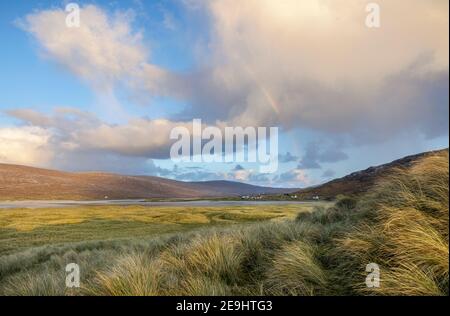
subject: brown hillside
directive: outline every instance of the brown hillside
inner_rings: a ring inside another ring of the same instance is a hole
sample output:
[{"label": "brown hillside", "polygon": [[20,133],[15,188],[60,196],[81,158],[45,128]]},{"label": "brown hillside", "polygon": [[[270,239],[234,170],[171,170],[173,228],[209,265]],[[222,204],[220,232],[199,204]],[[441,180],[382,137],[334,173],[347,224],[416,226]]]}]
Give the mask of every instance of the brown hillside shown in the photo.
[{"label": "brown hillside", "polygon": [[317,196],[321,199],[333,199],[340,195],[345,195],[352,196],[362,194],[366,192],[381,178],[389,174],[396,168],[408,168],[422,158],[427,156],[441,153],[449,150],[447,149],[442,150],[427,152],[409,156],[393,161],[393,162],[370,168],[352,173],[344,177],[333,180],[322,185],[303,189],[295,193],[299,199],[307,200],[312,199]]},{"label": "brown hillside", "polygon": [[241,183],[225,181],[203,182],[184,182],[149,176],[130,176],[105,173],[71,173],[16,165],[0,164],[0,200],[54,200],[58,199],[83,200],[104,199],[106,196],[111,199],[156,198],[189,198],[235,196],[241,194],[254,194],[287,192],[286,190],[254,186]]}]

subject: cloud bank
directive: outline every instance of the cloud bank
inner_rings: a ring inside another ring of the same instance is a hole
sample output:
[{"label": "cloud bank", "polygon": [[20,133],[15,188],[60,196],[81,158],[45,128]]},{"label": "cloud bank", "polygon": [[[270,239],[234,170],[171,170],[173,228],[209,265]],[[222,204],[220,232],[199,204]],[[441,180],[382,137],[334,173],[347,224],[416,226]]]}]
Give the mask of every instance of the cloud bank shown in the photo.
[{"label": "cloud bank", "polygon": [[[95,157],[101,152],[113,162],[122,158],[155,171],[154,166],[147,166],[147,160],[167,157],[170,129],[196,118],[218,126],[279,126],[284,131],[299,129],[311,130],[331,139],[345,139],[328,148],[321,144],[307,145],[297,168],[280,176],[287,181],[296,180],[305,182],[304,169],[320,168],[322,163],[333,163],[347,159],[342,147],[384,142],[399,135],[423,135],[430,139],[448,134],[448,0],[425,1],[420,0],[378,1],[381,8],[381,27],[373,30],[365,25],[367,0],[288,0],[282,1],[260,0],[216,0],[206,1],[183,1],[187,14],[192,11],[201,12],[209,28],[209,40],[204,46],[186,47],[197,52],[198,59],[189,70],[180,73],[165,69],[152,61],[152,48],[145,44],[145,31],[134,28],[134,11],[109,12],[97,6],[89,5],[82,7],[80,28],[68,28],[65,24],[66,13],[61,8],[33,12],[22,19],[21,26],[38,44],[45,57],[63,66],[98,92],[114,93],[119,86],[136,99],[160,96],[182,101],[186,106],[182,112],[157,119],[131,117],[127,124],[112,124],[76,109],[58,108],[51,116],[29,109],[15,109],[8,113],[22,121],[22,126],[0,129],[0,157],[2,161],[28,164],[51,165],[61,157],[84,163],[89,160],[80,157]],[[235,170],[235,177],[245,180],[253,176],[246,170]],[[297,157],[289,153],[284,157],[287,162],[294,161]],[[331,176],[331,172],[325,172],[324,177]]]}]

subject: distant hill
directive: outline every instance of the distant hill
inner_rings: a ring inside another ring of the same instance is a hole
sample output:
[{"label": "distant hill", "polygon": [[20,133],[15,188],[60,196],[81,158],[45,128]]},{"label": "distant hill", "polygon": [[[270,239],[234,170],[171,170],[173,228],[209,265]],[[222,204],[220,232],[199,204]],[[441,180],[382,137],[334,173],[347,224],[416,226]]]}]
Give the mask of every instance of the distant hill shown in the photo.
[{"label": "distant hill", "polygon": [[374,183],[397,167],[408,167],[424,156],[448,150],[428,152],[405,157],[383,165],[368,168],[331,181],[321,185],[300,190],[263,187],[238,182],[224,181],[185,182],[150,176],[133,176],[96,172],[74,173],[8,164],[0,164],[0,200],[95,200],[107,198],[112,199],[191,198],[236,197],[242,195],[256,195],[263,194],[277,199],[285,194],[296,195],[298,200],[309,200],[317,196],[321,199],[333,199],[338,195],[359,195],[366,192]]},{"label": "distant hill", "polygon": [[405,157],[383,165],[368,168],[364,170],[355,172],[341,178],[336,179],[321,185],[300,190],[294,193],[298,199],[305,200],[313,199],[316,195],[321,199],[333,199],[339,195],[359,195],[365,193],[371,187],[381,178],[389,174],[393,169],[401,167],[406,168],[410,166],[420,159],[426,156],[431,155],[445,151],[448,151],[448,149],[441,150],[422,153]]},{"label": "distant hill", "polygon": [[237,182],[225,181],[191,182],[184,182],[149,176],[131,176],[97,172],[83,173],[73,173],[16,165],[0,164],[0,200],[61,200],[65,199],[76,200],[110,199],[157,198],[190,198],[229,197],[242,195],[263,194],[279,194],[292,191],[292,189],[285,189],[261,187]]}]

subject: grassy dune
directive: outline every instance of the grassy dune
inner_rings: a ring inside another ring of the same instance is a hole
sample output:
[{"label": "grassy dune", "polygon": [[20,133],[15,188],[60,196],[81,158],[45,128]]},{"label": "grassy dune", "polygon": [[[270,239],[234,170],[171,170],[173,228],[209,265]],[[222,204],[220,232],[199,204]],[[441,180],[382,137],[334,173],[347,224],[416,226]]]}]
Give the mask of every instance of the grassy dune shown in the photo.
[{"label": "grassy dune", "polygon": [[[45,295],[325,295],[448,295],[449,280],[448,265],[448,152],[423,159],[408,170],[398,170],[358,201],[343,197],[332,206],[321,206],[310,212],[283,206],[264,211],[258,221],[248,218],[252,212],[222,210],[198,212],[207,218],[208,222],[188,231],[152,237],[150,232],[148,237],[59,244],[13,252],[0,258],[0,294]],[[65,288],[65,264],[75,262],[80,265],[82,288],[73,290]],[[381,283],[379,288],[367,288],[365,284],[367,263],[379,264]],[[45,223],[31,228],[23,223],[15,227],[1,219],[2,227],[15,230],[15,234],[27,234],[43,227],[48,228]],[[146,222],[143,216],[138,220],[149,225],[154,223],[154,218]],[[85,220],[69,224],[77,226],[87,221]],[[103,218],[100,211],[96,216]]]}]

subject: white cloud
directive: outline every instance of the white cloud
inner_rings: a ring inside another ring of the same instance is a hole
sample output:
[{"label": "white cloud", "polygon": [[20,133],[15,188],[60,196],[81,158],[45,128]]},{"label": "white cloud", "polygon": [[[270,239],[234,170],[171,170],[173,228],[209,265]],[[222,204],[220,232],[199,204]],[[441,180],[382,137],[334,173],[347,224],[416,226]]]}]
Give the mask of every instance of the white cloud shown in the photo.
[{"label": "white cloud", "polygon": [[93,5],[87,5],[80,8],[80,27],[67,27],[65,21],[67,13],[62,9],[43,10],[27,15],[21,23],[22,28],[34,36],[42,48],[45,55],[63,65],[79,77],[93,85],[95,89],[111,91],[114,86],[119,83],[127,85],[137,85],[133,81],[138,73],[142,72],[144,67],[148,66],[147,61],[149,57],[149,49],[143,45],[143,40],[141,32],[133,30],[132,24],[134,17],[133,11],[117,12],[110,14],[100,8]]},{"label": "white cloud", "polygon": [[[4,160],[9,162],[45,165],[54,157],[56,162],[62,157],[76,165],[81,162],[86,164],[90,161],[79,156],[83,154],[95,160],[95,154],[99,156],[109,155],[122,156],[128,156],[128,161],[132,157],[145,159],[160,158],[168,158],[169,150],[173,141],[169,136],[172,128],[182,126],[192,130],[192,123],[176,122],[165,120],[134,119],[124,124],[109,124],[100,120],[92,114],[71,108],[57,108],[52,115],[46,115],[30,109],[19,109],[8,111],[9,115],[21,120],[25,126],[1,130],[2,149],[0,157]],[[27,150],[20,150],[23,146]],[[92,165],[99,165],[92,161]]]},{"label": "white cloud", "polygon": [[[326,86],[338,86],[351,85],[363,88],[379,82],[408,68],[425,55],[432,54],[432,58],[424,70],[444,70],[448,68],[448,1],[426,1],[420,0],[394,1],[382,0],[377,2],[381,5],[382,25],[380,29],[368,29],[365,24],[367,2],[359,0],[306,0],[302,1],[294,0],[277,1],[267,0],[251,0],[243,2],[238,0],[214,0],[208,2],[210,11],[213,16],[217,53],[224,59],[233,63],[235,67],[242,65],[257,73],[258,77],[270,85],[281,84],[279,79],[308,80],[321,83]],[[238,69],[227,69],[233,73]]]},{"label": "white cloud", "polygon": [[100,150],[104,150],[120,154],[134,156],[140,156],[152,158],[168,158],[170,145],[174,142],[170,138],[170,132],[173,128],[182,126],[192,130],[192,123],[176,122],[161,119],[157,120],[137,119],[133,119],[126,124],[118,125],[114,125],[103,123],[93,128],[85,130],[78,130],[73,133],[75,140],[85,148],[91,148]]},{"label": "white cloud", "polygon": [[163,24],[165,28],[172,31],[176,30],[177,26],[173,16],[171,13],[165,10],[163,10]]},{"label": "white cloud", "polygon": [[10,163],[37,166],[48,166],[53,158],[54,157],[54,153],[49,145],[49,141],[51,136],[49,132],[45,129],[37,127],[11,127],[7,128],[0,128],[0,163]]}]

